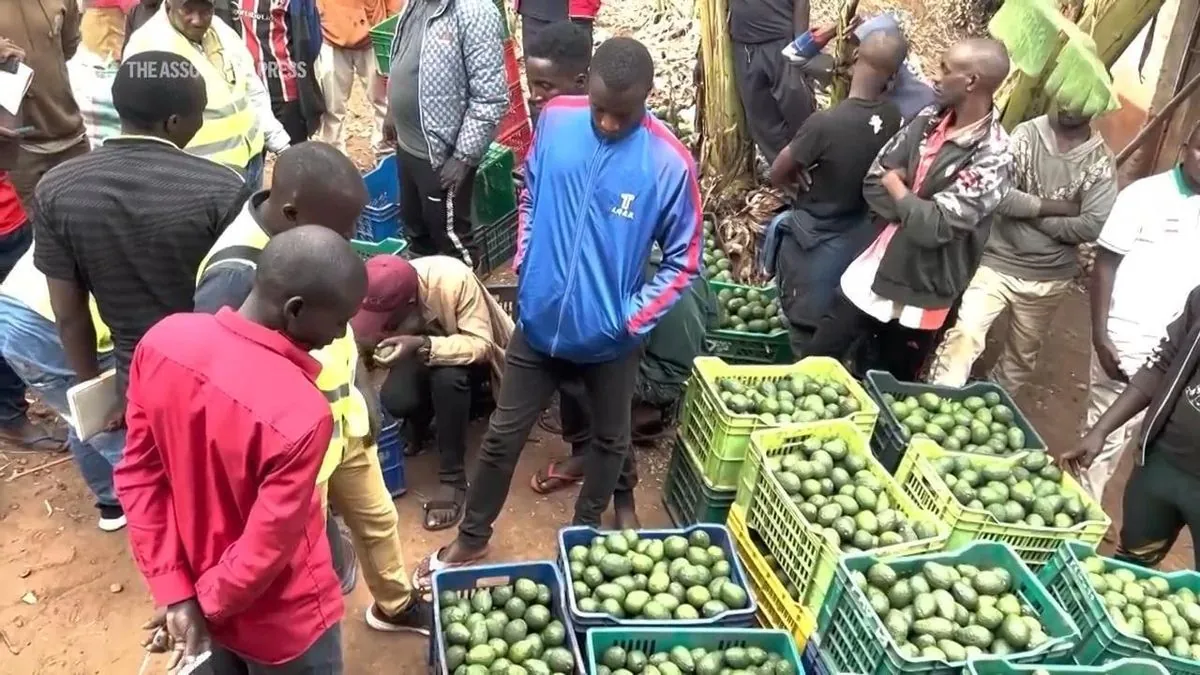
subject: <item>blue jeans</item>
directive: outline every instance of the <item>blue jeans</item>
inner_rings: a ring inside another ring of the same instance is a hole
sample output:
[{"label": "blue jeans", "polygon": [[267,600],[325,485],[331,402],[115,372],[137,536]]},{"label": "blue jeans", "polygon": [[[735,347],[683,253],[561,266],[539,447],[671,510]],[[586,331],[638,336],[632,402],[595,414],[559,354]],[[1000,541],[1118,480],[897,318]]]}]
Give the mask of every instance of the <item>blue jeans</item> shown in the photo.
[{"label": "blue jeans", "polygon": [[[69,366],[54,323],[14,299],[0,294],[0,353],[26,386],[37,393],[43,402],[65,419],[69,414],[67,392],[78,380]],[[125,431],[103,432],[83,442],[71,428],[68,435],[68,445],[85,481],[95,496],[99,505],[118,505],[113,486],[112,468],[122,457],[125,444]],[[109,354],[101,358],[101,371],[112,365],[113,356]]]},{"label": "blue jeans", "polygon": [[[20,424],[25,417],[28,407],[25,397],[25,386],[21,379],[5,361],[0,354],[0,426],[7,427]],[[32,228],[26,225],[14,232],[0,238],[0,283],[4,280],[15,264],[21,258],[32,243]]]},{"label": "blue jeans", "polygon": [[263,174],[265,169],[265,153],[260,153],[252,158],[245,169],[245,181],[255,191],[262,189]]}]

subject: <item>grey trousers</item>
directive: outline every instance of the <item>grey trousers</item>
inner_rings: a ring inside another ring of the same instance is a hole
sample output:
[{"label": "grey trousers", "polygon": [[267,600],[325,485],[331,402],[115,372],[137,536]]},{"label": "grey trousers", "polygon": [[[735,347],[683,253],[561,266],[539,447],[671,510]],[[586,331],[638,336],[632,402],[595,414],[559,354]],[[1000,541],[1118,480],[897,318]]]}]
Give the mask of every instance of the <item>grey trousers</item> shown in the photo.
[{"label": "grey trousers", "polygon": [[214,644],[212,651],[212,656],[208,662],[212,675],[342,675],[343,669],[341,630],[340,624],[334,626],[327,631],[306,651],[294,660],[279,665],[266,665],[250,662],[235,654]]},{"label": "grey trousers", "polygon": [[735,80],[746,117],[751,138],[770,164],[793,138],[802,124],[815,110],[815,100],[801,66],[789,63],[782,55],[782,49],[789,43],[787,39],[757,44],[733,43]]}]

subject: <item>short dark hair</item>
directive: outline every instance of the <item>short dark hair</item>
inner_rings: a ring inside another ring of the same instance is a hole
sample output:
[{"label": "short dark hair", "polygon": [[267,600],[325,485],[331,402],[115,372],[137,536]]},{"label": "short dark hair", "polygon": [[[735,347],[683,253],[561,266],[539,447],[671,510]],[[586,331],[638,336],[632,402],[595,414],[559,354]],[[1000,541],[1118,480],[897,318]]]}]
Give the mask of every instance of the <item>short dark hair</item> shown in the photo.
[{"label": "short dark hair", "polygon": [[908,48],[908,43],[902,32],[898,31],[878,30],[869,34],[862,40],[858,49],[858,56],[880,71],[888,73],[895,73],[903,64],[907,56]]},{"label": "short dark hair", "polygon": [[648,91],[653,87],[654,75],[654,63],[649,51],[641,42],[629,37],[614,37],[602,43],[597,49],[592,59],[591,72],[599,78],[609,88],[616,91],[625,91],[637,87]]},{"label": "short dark hair", "polygon": [[545,59],[551,61],[556,69],[571,70],[577,73],[583,73],[588,70],[592,57],[592,45],[590,32],[582,26],[572,21],[559,21],[549,25],[535,35],[524,48],[526,57]]},{"label": "short dark hair", "polygon": [[366,288],[366,273],[364,263],[347,241],[330,229],[317,225],[301,225],[271,237],[259,257],[255,277],[255,288],[272,300],[298,296],[310,301],[332,304],[338,303],[349,290]]},{"label": "short dark hair", "polygon": [[173,53],[158,51],[147,51],[129,57],[122,62],[112,86],[113,103],[122,122],[140,128],[149,128],[164,122],[172,116],[193,116],[202,114],[207,102],[204,78],[199,71],[187,58]]}]

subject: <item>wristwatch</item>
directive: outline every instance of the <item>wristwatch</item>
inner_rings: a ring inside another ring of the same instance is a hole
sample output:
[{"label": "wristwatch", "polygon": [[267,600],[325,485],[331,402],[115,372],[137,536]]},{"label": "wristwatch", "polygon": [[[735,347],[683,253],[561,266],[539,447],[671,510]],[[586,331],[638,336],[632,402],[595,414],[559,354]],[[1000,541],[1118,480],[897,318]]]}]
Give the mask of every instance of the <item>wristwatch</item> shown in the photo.
[{"label": "wristwatch", "polygon": [[416,355],[420,362],[427,363],[429,359],[431,348],[431,339],[427,336],[423,337],[421,345],[418,347]]}]

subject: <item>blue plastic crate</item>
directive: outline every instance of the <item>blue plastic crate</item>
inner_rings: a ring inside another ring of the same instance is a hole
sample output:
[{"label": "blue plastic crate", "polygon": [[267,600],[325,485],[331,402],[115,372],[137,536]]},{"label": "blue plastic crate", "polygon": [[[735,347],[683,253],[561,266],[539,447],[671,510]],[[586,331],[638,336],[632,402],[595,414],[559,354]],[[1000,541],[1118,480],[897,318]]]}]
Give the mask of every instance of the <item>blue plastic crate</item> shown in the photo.
[{"label": "blue plastic crate", "polygon": [[801,667],[801,659],[793,638],[786,631],[738,628],[691,628],[684,630],[675,630],[667,628],[606,628],[587,631],[587,650],[589,661],[589,673],[597,673],[599,656],[611,647],[618,646],[628,651],[636,650],[648,655],[669,650],[680,645],[689,649],[721,650],[737,647],[757,647],[769,652],[777,653],[794,667],[796,673],[801,674],[808,672]]},{"label": "blue plastic crate", "polygon": [[375,168],[363,175],[368,192],[370,205],[377,208],[389,205],[399,205],[399,166],[395,154],[389,154],[380,161]]},{"label": "blue plastic crate", "polygon": [[394,215],[389,218],[377,218],[364,213],[357,221],[354,239],[374,243],[393,238],[404,238],[400,230],[400,222],[398,214]]},{"label": "blue plastic crate", "polygon": [[802,672],[806,675],[834,675],[832,671],[821,655],[815,641],[810,640],[803,651],[801,658]]},{"label": "blue plastic crate", "polygon": [[[717,524],[700,524],[683,529],[655,530],[637,530],[640,539],[662,539],[676,535],[687,537],[694,531],[701,530],[709,534],[712,545],[718,546],[724,551],[731,568],[730,580],[746,592],[748,599],[748,607],[738,610],[731,609],[714,617],[691,620],[670,620],[660,621],[640,619],[618,619],[605,613],[580,611],[571,592],[566,593],[567,603],[573,625],[580,631],[603,627],[619,627],[642,628],[656,627],[671,628],[753,626],[756,621],[757,603],[729,531],[725,526]],[[577,545],[589,546],[594,537],[611,533],[587,527],[568,527],[560,530],[558,560],[569,588],[573,582],[567,556],[570,549]]]},{"label": "blue plastic crate", "polygon": [[407,492],[405,473],[405,457],[406,439],[404,435],[402,423],[384,413],[380,431],[377,443],[378,455],[386,487],[393,498],[401,497]]},{"label": "blue plastic crate", "polygon": [[432,672],[438,675],[451,675],[445,664],[445,646],[440,607],[438,600],[443,591],[454,591],[464,598],[473,590],[512,584],[518,579],[525,578],[549,587],[552,594],[551,616],[562,622],[566,631],[566,642],[564,646],[574,654],[577,675],[585,675],[584,662],[570,617],[565,608],[566,588],[562,577],[552,562],[548,561],[533,562],[467,567],[439,570],[432,577],[432,596],[434,600],[434,637],[430,638]]}]

